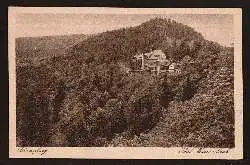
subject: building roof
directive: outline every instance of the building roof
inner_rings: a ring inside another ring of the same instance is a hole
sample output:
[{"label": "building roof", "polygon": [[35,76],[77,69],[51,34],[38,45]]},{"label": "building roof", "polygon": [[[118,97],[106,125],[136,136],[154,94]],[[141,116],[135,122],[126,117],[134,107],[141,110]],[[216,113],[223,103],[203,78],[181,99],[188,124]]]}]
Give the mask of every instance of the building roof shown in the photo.
[{"label": "building roof", "polygon": [[151,52],[155,54],[164,55],[165,56],[164,52],[161,50],[154,50]]},{"label": "building roof", "polygon": [[143,54],[148,58],[151,59],[162,59],[162,60],[166,59],[166,57],[163,51],[161,50],[154,50],[151,52]]},{"label": "building roof", "polygon": [[176,65],[176,63],[174,62],[169,65]]}]

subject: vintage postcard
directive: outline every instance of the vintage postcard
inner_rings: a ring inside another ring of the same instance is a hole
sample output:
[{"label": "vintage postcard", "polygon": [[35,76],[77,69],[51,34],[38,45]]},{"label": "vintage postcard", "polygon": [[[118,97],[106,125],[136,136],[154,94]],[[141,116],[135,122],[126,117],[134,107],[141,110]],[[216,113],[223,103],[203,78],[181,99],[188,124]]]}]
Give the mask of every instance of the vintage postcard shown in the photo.
[{"label": "vintage postcard", "polygon": [[9,90],[10,94],[9,125],[9,158],[73,158],[138,159],[243,159],[243,93],[242,70],[242,12],[240,8],[114,8],[77,7],[9,7]]}]

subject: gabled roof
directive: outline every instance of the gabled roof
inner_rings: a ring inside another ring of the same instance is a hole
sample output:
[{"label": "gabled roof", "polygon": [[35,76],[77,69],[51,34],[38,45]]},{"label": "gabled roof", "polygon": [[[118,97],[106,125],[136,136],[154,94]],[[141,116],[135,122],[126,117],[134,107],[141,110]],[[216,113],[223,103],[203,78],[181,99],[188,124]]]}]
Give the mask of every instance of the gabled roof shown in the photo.
[{"label": "gabled roof", "polygon": [[161,50],[154,50],[151,52],[155,54],[164,55],[165,56],[164,52]]},{"label": "gabled roof", "polygon": [[178,64],[174,62],[169,65],[174,65]]},{"label": "gabled roof", "polygon": [[153,50],[152,52],[146,53],[145,52],[145,56],[151,59],[156,59],[161,58],[162,59],[166,59],[166,57],[163,51],[161,50]]}]

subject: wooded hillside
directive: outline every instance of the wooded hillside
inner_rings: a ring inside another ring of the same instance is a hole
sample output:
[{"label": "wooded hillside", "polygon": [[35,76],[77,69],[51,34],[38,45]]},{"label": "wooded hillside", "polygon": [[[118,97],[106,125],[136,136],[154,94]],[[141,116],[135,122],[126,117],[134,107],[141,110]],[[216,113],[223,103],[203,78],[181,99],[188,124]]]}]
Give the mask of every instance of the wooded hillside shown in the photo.
[{"label": "wooded hillside", "polygon": [[[138,26],[105,32],[97,35],[91,36],[70,46],[63,50],[64,53],[49,58],[40,64],[30,62],[26,65],[17,65],[17,138],[19,146],[157,146],[161,147],[190,146],[213,147],[234,147],[233,69],[233,48],[222,47],[217,43],[205,40],[200,33],[195,32],[192,28],[172,20],[156,18],[148,21]],[[155,49],[163,50],[166,56],[181,64],[181,74],[176,75],[165,73],[158,76],[147,72],[126,73],[120,66],[123,64],[132,68],[136,65],[132,58],[135,54]],[[17,44],[17,60],[23,61],[23,58],[32,58],[38,56],[34,50],[30,56],[26,50],[36,45],[28,44]],[[44,53],[48,56],[49,45],[45,45],[37,54]],[[191,56],[192,64],[186,57]]]}]

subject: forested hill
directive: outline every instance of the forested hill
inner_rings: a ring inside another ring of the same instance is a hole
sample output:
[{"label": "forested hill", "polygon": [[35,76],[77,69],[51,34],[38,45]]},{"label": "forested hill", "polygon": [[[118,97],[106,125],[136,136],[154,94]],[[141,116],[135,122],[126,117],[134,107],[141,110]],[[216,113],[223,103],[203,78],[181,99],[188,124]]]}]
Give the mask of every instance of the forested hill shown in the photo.
[{"label": "forested hill", "polygon": [[75,34],[73,35],[64,35],[52,36],[32,37],[24,37],[16,38],[16,52],[18,67],[20,63],[21,64],[30,63],[36,62],[39,63],[40,61],[41,60],[49,58],[62,54],[68,48],[87,38],[90,35],[80,34]]},{"label": "forested hill", "polygon": [[106,65],[112,66],[112,64],[119,62],[125,63],[132,67],[133,63],[132,58],[135,54],[143,52],[148,52],[153,49],[160,49],[166,54],[167,58],[171,58],[179,62],[184,56],[188,55],[191,57],[195,57],[199,49],[204,45],[209,45],[213,51],[219,51],[222,47],[218,44],[211,42],[205,40],[200,33],[196,32],[192,28],[177,22],[173,20],[157,18],[148,21],[138,26],[109,31],[90,37],[69,48],[66,56],[56,57],[51,61],[51,65],[55,65],[59,72],[65,76],[62,77],[70,79],[68,81],[77,81],[71,77],[76,77],[82,72],[78,68],[88,66],[87,68],[95,67],[100,69]]},{"label": "forested hill", "polygon": [[[82,58],[86,58],[86,62],[87,64],[92,62],[97,63],[108,63],[115,60],[130,60],[132,56],[139,52],[147,52],[151,49],[160,49],[164,51],[167,55],[172,56],[177,59],[181,58],[177,51],[180,48],[184,50],[190,42],[196,42],[196,46],[204,40],[201,34],[194,31],[192,28],[172,20],[168,20],[158,18],[150,20],[136,27],[127,28],[105,32],[97,36],[91,37],[76,45],[73,49],[76,55],[83,56]],[[195,47],[191,50],[195,51]],[[175,51],[173,55],[173,51]]]},{"label": "forested hill", "polygon": [[[19,146],[40,146],[44,145],[57,146],[166,146],[234,147],[233,77],[233,48],[222,47],[218,44],[204,39],[201,34],[195,32],[192,28],[172,20],[157,18],[148,21],[138,26],[110,31],[95,35],[68,46],[64,53],[51,57],[39,65],[30,64],[17,66],[17,141]],[[147,72],[127,73],[122,69],[124,65],[133,68],[135,62],[132,58],[135,54],[148,51],[160,48],[167,56],[180,64],[181,73],[170,75],[166,73],[157,76]],[[23,60],[22,51],[25,55],[24,49],[34,45],[27,44],[16,48],[21,53],[17,56],[18,60]],[[49,44],[40,50],[46,52]],[[33,51],[32,57],[37,56],[36,51]]]}]

